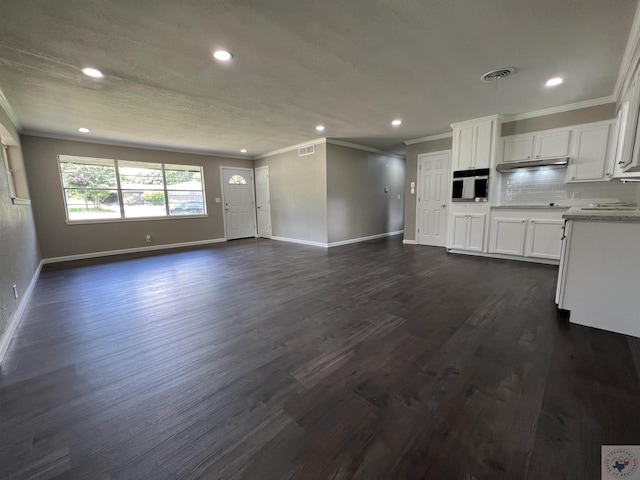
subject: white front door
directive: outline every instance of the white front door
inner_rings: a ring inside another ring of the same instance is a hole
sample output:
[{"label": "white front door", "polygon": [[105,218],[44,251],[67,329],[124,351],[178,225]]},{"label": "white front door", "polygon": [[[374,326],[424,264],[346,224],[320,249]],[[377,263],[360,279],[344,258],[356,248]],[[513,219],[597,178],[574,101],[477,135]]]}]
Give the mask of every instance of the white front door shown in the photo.
[{"label": "white front door", "polygon": [[271,238],[272,234],[271,220],[270,201],[269,170],[268,166],[255,168],[256,180],[256,198],[257,212],[258,236],[267,238]]},{"label": "white front door", "polygon": [[226,235],[228,240],[251,237],[255,237],[255,215],[253,197],[253,176],[252,169],[221,167],[221,175],[223,187],[223,197],[225,217]]},{"label": "white front door", "polygon": [[450,155],[449,151],[435,153],[423,154],[418,157],[418,227],[418,244],[436,246],[445,246],[446,236],[446,224],[447,220],[446,209],[448,202],[448,190]]}]

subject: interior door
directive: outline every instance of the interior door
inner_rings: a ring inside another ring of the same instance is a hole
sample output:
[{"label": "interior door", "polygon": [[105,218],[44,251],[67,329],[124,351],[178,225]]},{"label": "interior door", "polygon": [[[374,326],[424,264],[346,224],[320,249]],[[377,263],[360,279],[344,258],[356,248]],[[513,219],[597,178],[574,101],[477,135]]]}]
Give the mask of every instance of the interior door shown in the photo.
[{"label": "interior door", "polygon": [[232,168],[228,167],[222,167],[223,199],[224,203],[225,215],[226,236],[228,240],[251,237],[255,237],[255,216],[253,196],[253,175],[251,169]]},{"label": "interior door", "polygon": [[446,223],[447,219],[446,210],[448,202],[448,188],[450,152],[441,152],[432,154],[419,155],[419,184],[418,207],[418,243],[423,245],[438,246],[446,246]]},{"label": "interior door", "polygon": [[257,213],[258,235],[260,237],[271,238],[272,234],[270,202],[269,168],[268,166],[267,166],[255,168],[256,180],[256,201]]}]

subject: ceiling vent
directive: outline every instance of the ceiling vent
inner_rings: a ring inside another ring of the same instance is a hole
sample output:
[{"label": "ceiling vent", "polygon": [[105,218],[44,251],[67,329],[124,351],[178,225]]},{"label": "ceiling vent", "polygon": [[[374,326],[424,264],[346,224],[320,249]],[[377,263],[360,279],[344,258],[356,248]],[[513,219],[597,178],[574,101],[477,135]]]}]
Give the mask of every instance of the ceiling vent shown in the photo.
[{"label": "ceiling vent", "polygon": [[484,74],[481,78],[482,81],[490,82],[496,80],[502,79],[507,77],[511,75],[515,72],[515,68],[510,67],[508,68],[504,68],[491,71]]},{"label": "ceiling vent", "polygon": [[311,155],[315,153],[315,144],[305,146],[301,147],[298,149],[299,157],[305,156],[307,155]]}]

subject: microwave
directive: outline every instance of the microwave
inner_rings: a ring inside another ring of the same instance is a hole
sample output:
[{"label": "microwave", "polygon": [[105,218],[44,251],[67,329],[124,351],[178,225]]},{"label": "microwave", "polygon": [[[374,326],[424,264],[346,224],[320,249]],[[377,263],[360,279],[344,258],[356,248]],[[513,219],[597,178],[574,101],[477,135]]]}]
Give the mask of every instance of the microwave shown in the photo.
[{"label": "microwave", "polygon": [[488,167],[483,169],[475,169],[453,172],[452,197],[452,201],[457,202],[487,202],[489,191],[489,171]]}]

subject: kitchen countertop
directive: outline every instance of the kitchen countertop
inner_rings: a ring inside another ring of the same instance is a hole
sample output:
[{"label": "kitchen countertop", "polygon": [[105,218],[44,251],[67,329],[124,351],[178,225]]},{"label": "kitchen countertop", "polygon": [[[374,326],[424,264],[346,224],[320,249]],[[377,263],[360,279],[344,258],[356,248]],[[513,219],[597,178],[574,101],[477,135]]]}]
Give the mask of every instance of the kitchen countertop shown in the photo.
[{"label": "kitchen countertop", "polygon": [[640,208],[630,209],[614,209],[600,210],[588,209],[586,210],[580,207],[574,207],[563,214],[563,219],[584,220],[595,220],[618,221],[631,221],[640,222]]},{"label": "kitchen countertop", "polygon": [[491,209],[568,209],[571,208],[567,206],[555,205],[552,206],[547,204],[545,205],[537,205],[503,205],[491,206]]}]

